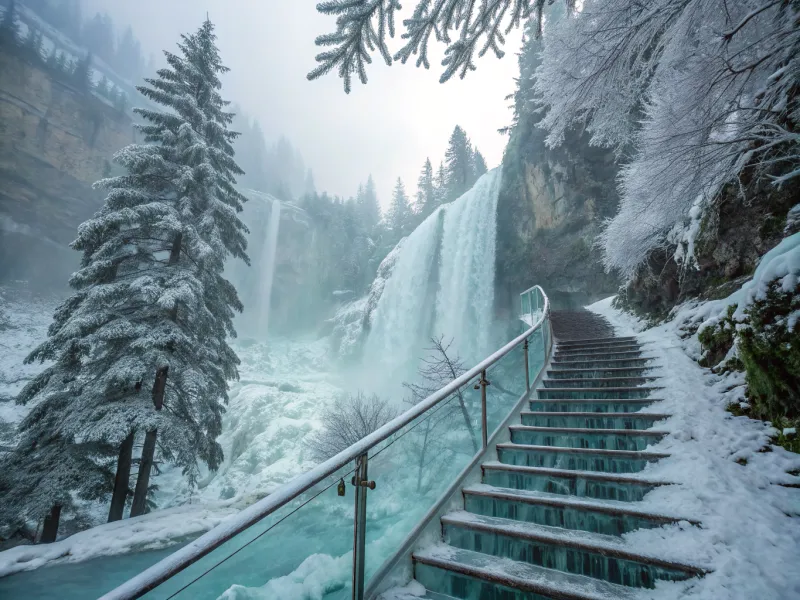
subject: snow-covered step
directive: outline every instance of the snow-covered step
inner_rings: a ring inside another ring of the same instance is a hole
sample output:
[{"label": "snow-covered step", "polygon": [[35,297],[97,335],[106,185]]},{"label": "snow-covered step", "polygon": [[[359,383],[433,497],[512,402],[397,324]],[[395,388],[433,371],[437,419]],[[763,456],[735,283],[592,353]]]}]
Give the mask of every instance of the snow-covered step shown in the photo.
[{"label": "snow-covered step", "polygon": [[613,387],[617,388],[626,387],[634,387],[643,385],[654,380],[654,377],[609,377],[607,378],[598,378],[546,379],[541,382],[545,388],[566,388],[577,387],[598,388]]},{"label": "snow-covered step", "polygon": [[524,562],[510,560],[440,544],[415,552],[413,556],[415,579],[429,590],[465,599],[498,600],[634,600],[641,598],[634,589],[587,577],[544,568]]},{"label": "snow-covered step", "polygon": [[658,398],[608,399],[596,398],[571,399],[565,398],[563,399],[534,399],[529,402],[530,410],[534,412],[586,412],[609,413],[632,413],[640,411],[644,408],[662,400]]},{"label": "snow-covered step", "polygon": [[605,378],[646,377],[652,374],[653,368],[646,366],[635,367],[619,368],[620,367],[599,368],[549,369],[546,374],[549,379],[586,379]]},{"label": "snow-covered step", "polygon": [[662,388],[651,386],[625,387],[581,387],[577,388],[564,386],[565,387],[541,387],[536,389],[538,399],[586,399],[590,398],[611,399],[646,398],[652,393]]},{"label": "snow-covered step", "polygon": [[[464,489],[464,508],[471,513],[533,523],[572,530],[579,530],[618,536],[641,528],[656,528],[664,525],[688,520],[680,517],[658,514],[635,508],[636,504],[609,500],[586,500],[563,495],[496,487],[479,484]],[[694,526],[699,523],[690,521]]]},{"label": "snow-covered step", "polygon": [[668,433],[661,431],[625,429],[598,429],[567,427],[539,427],[524,425],[511,425],[510,429],[512,442],[522,444],[576,448],[585,448],[634,451],[643,450],[649,446],[657,443]]},{"label": "snow-covered step", "polygon": [[643,358],[641,349],[631,350],[620,350],[610,351],[606,349],[591,351],[584,350],[573,352],[561,352],[557,351],[554,355],[554,360],[559,362],[570,361],[601,360],[621,360],[637,358]]},{"label": "snow-covered step", "polygon": [[442,516],[443,540],[449,545],[464,549],[530,563],[535,565],[579,575],[583,575],[626,586],[653,588],[657,580],[677,581],[704,574],[701,569],[664,560],[652,555],[634,551],[621,539],[603,534],[577,530],[570,530],[527,522],[475,514],[465,511],[458,511]]},{"label": "snow-covered step", "polygon": [[646,356],[642,357],[609,359],[600,357],[584,359],[570,359],[558,360],[554,358],[551,362],[550,368],[555,369],[586,369],[616,367],[616,368],[649,366],[650,367],[656,367],[655,358]]},{"label": "snow-covered step", "polygon": [[637,338],[633,336],[626,337],[597,338],[593,339],[569,340],[557,340],[557,347],[567,348],[578,347],[590,345],[599,345],[608,343],[613,344],[619,344],[637,342]]},{"label": "snow-covered step", "polygon": [[513,465],[611,473],[634,473],[642,471],[649,463],[667,457],[667,454],[648,452],[599,449],[572,448],[511,443],[497,444],[498,458],[501,463]]},{"label": "snow-covered step", "polygon": [[591,498],[617,500],[627,502],[641,501],[648,492],[661,485],[669,485],[669,482],[657,481],[633,475],[620,475],[587,471],[520,466],[504,464],[500,462],[487,462],[482,464],[483,479],[482,483],[493,486]]},{"label": "snow-covered step", "polygon": [[565,347],[561,345],[556,345],[556,353],[559,354],[605,352],[613,352],[632,351],[641,349],[639,342],[625,342],[623,343],[608,343],[592,345],[586,345],[575,347]]},{"label": "snow-covered step", "polygon": [[542,427],[569,427],[599,429],[619,429],[642,430],[651,428],[657,422],[666,419],[671,415],[652,413],[607,413],[567,411],[561,412],[539,411],[523,411],[520,416],[523,425]]}]

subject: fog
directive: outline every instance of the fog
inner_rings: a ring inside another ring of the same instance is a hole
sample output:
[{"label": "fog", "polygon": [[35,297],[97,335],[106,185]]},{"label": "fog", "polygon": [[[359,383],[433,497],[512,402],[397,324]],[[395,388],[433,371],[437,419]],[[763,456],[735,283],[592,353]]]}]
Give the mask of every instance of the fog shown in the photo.
[{"label": "fog", "polygon": [[[317,14],[314,0],[84,0],[86,17],[99,10],[111,14],[118,32],[130,23],[143,45],[144,56],[156,55],[158,66],[163,63],[161,49],[174,50],[180,33],[196,30],[207,13],[217,27],[218,41],[224,62],[231,70],[224,81],[224,95],[261,123],[269,144],[284,133],[304,156],[307,165],[313,169],[318,190],[349,197],[370,173],[375,177],[382,206],[387,207],[396,177],[402,177],[410,194],[414,192],[420,168],[428,155],[435,164],[443,157],[449,135],[456,123],[462,126],[485,157],[490,168],[499,165],[507,138],[496,131],[512,120],[505,97],[513,91],[521,33],[514,30],[509,36],[503,60],[487,55],[466,79],[439,84],[442,47],[431,48],[431,70],[398,64],[388,68],[378,56],[368,70],[370,79],[366,87],[357,82],[348,96],[335,73],[310,83],[305,75],[316,66],[314,37],[332,30],[334,19]],[[405,6],[399,18],[407,17],[411,9]]]}]

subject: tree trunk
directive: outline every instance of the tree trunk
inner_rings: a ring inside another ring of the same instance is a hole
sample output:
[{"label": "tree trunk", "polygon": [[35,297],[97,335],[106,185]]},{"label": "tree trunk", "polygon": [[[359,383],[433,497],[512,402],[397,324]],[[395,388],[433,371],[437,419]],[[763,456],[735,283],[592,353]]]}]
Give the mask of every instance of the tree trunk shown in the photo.
[{"label": "tree trunk", "polygon": [[122,519],[129,486],[131,467],[134,438],[134,434],[132,431],[122,443],[119,453],[114,486],[108,520],[110,522]]},{"label": "tree trunk", "polygon": [[[145,511],[150,475],[153,463],[157,436],[157,429],[147,431],[144,442],[130,516],[134,517],[142,515]],[[164,366],[157,371],[152,393],[155,411],[160,411],[163,405],[169,366]]]},{"label": "tree trunk", "polygon": [[463,398],[461,392],[458,392],[459,403],[462,414],[471,439],[474,451],[477,453],[478,449],[478,445],[477,436],[471,422],[468,411]]},{"label": "tree trunk", "polygon": [[45,517],[40,543],[51,543],[56,541],[60,521],[61,507],[59,504],[52,507],[49,515]]}]

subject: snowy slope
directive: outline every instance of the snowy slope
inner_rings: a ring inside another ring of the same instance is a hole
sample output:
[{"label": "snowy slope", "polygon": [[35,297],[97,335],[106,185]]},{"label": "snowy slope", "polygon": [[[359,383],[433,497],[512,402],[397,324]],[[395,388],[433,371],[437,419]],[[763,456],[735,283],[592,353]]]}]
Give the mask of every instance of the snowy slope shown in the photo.
[{"label": "snowy slope", "polygon": [[[743,374],[716,375],[700,367],[689,355],[696,355],[696,335],[682,340],[680,333],[681,318],[646,331],[640,322],[612,308],[612,297],[588,308],[609,318],[619,336],[637,334],[648,354],[657,357],[666,401],[650,409],[674,415],[658,427],[671,433],[649,450],[672,455],[648,467],[644,475],[677,484],[658,488],[644,497],[643,508],[683,515],[702,522],[700,529],[686,523],[629,533],[625,537],[634,547],[655,552],[664,557],[695,564],[713,571],[703,578],[679,583],[659,583],[653,598],[752,600],[783,600],[800,597],[800,572],[797,568],[797,558],[800,554],[800,489],[784,486],[800,484],[800,477],[788,473],[800,470],[800,456],[770,444],[770,437],[777,432],[767,424],[744,417],[735,417],[725,410],[727,404],[744,399]],[[703,311],[703,305],[683,311]]]}]

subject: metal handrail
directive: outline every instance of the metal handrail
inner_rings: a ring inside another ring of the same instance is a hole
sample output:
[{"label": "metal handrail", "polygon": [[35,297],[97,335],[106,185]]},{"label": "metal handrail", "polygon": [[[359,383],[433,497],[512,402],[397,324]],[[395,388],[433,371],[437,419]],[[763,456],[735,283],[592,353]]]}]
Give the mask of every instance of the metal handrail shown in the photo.
[{"label": "metal handrail", "polygon": [[534,286],[522,294],[538,289],[544,299],[544,308],[538,321],[527,330],[469,370],[385,425],[316,467],[298,476],[269,495],[209,531],[103,596],[99,600],[131,600],[139,598],[204,557],[220,546],[265,518],[346,465],[352,462],[438,404],[460,388],[471,382],[525,341],[544,324],[550,309],[549,299],[540,286]]}]

